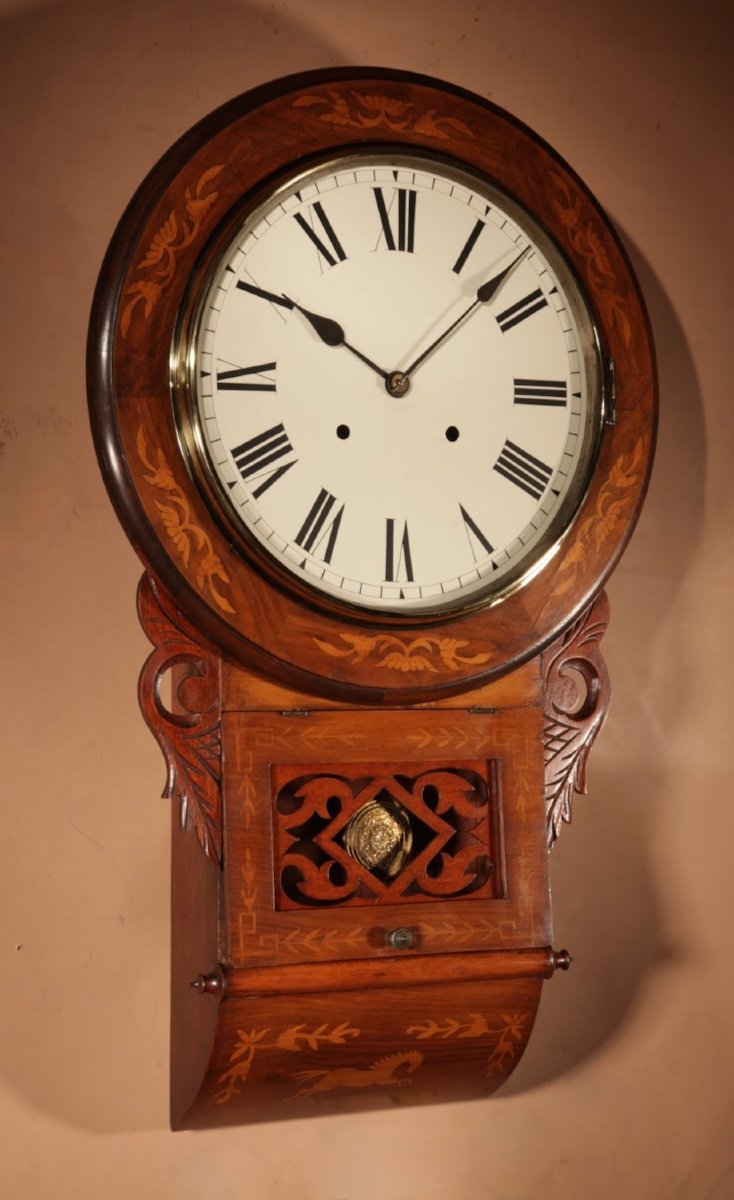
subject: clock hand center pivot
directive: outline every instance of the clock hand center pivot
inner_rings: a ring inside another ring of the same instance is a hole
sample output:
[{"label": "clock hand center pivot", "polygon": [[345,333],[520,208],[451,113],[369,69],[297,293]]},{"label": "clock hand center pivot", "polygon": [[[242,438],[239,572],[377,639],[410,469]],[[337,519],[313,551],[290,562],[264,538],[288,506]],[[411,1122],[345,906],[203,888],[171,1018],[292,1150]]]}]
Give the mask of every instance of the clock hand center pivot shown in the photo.
[{"label": "clock hand center pivot", "polygon": [[402,397],[406,395],[410,389],[410,379],[409,374],[396,370],[389,373],[385,380],[386,389],[391,396],[398,397]]}]

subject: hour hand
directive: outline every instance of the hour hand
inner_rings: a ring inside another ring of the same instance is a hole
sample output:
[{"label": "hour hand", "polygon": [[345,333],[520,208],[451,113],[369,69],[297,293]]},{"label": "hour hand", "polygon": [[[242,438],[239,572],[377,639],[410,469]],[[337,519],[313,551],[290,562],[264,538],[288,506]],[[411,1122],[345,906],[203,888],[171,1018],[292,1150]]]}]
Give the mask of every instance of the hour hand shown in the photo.
[{"label": "hour hand", "polygon": [[373,370],[382,380],[387,380],[387,373],[359,350],[347,342],[343,328],[338,322],[331,318],[313,312],[293,301],[283,294],[283,298],[291,307],[299,312],[305,317],[324,344],[331,347],[344,347]]}]

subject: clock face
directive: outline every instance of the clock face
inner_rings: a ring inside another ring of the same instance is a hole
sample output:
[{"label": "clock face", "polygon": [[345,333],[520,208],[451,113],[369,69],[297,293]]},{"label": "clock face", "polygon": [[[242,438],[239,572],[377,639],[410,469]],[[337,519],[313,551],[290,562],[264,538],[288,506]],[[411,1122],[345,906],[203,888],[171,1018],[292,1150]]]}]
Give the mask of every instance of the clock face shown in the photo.
[{"label": "clock face", "polygon": [[198,477],[245,553],[264,555],[287,578],[353,606],[384,612],[437,613],[496,599],[528,577],[558,545],[582,499],[591,470],[601,423],[601,388],[596,335],[590,312],[558,250],[528,214],[490,184],[439,159],[372,150],[331,161],[282,183],[238,221],[235,235],[210,260],[176,350],[175,391],[179,423]]}]

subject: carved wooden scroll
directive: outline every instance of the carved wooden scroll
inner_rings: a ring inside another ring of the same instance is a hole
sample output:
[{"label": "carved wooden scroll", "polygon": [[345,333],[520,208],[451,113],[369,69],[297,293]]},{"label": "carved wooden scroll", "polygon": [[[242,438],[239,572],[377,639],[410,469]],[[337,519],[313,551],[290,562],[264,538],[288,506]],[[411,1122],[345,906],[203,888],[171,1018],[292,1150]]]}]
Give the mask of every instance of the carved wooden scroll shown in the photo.
[{"label": "carved wooden scroll", "polygon": [[[163,796],[178,800],[182,829],[194,831],[205,854],[217,863],[221,862],[222,838],[220,686],[220,657],[213,648],[206,646],[170,602],[157,592],[149,576],[143,575],[139,586],[137,601],[141,625],[155,648],[143,666],[139,681],[139,703],[146,721],[163,751],[168,773]],[[168,706],[162,696],[163,679],[172,671],[173,689],[172,706]]]},{"label": "carved wooden scroll", "polygon": [[609,677],[599,645],[609,622],[609,607],[606,594],[602,592],[592,606],[555,642],[543,654],[545,685],[545,711],[544,738],[546,812],[549,848],[553,846],[559,834],[562,822],[571,823],[574,792],[586,794],[585,770],[590,749],[606,718],[610,697]]}]

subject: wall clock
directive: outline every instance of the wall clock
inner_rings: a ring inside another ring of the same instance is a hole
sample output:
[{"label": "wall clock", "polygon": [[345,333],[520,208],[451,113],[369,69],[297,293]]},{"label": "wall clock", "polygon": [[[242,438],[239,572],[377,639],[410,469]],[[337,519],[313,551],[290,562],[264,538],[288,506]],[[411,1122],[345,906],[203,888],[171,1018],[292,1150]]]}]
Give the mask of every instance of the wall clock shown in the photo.
[{"label": "wall clock", "polygon": [[167,793],[179,811],[173,834],[172,1125],[195,1126],[394,1099],[486,1095],[507,1079],[528,1041],[543,983],[569,956],[552,949],[547,854],[584,779],[587,754],[606,712],[609,685],[598,646],[608,618],[603,586],[638,516],[651,466],[655,419],[654,363],[648,324],[631,269],[607,218],[581,182],[547,145],[507,113],[451,85],[396,71],[342,68],[283,79],[243,95],[210,115],[180,140],[148,175],[119,224],[101,272],[92,314],[88,360],[92,422],[101,466],[120,519],[145,564],[138,612],[155,649],[141,672],[140,703],[168,761]]}]

